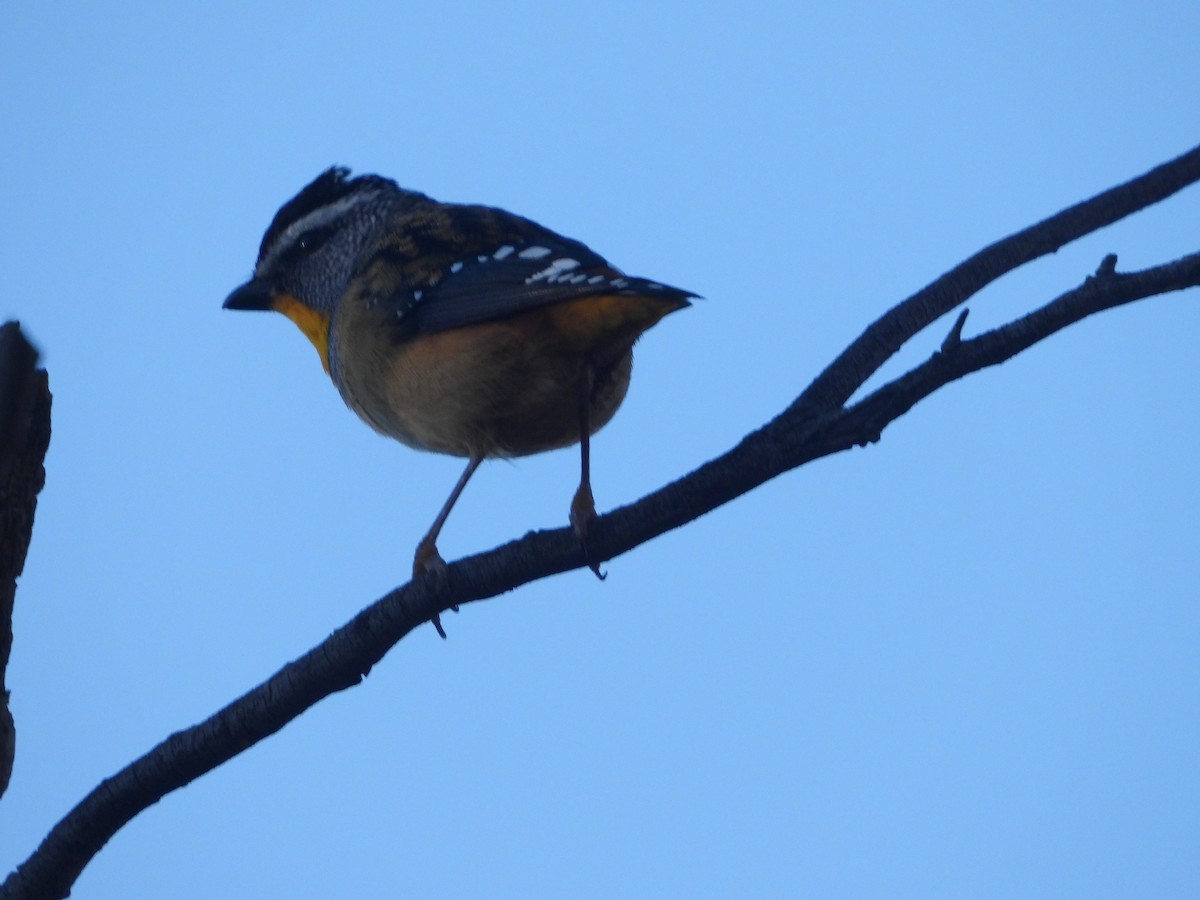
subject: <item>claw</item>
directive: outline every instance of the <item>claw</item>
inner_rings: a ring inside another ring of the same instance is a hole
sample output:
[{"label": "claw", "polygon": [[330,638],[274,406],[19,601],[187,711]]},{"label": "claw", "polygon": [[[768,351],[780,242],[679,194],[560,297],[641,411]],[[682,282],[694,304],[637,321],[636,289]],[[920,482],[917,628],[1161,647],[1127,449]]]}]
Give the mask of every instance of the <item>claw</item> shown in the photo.
[{"label": "claw", "polygon": [[441,639],[446,640],[447,638],[447,634],[442,624],[441,625],[440,615],[435,613],[431,619],[431,622]]},{"label": "claw", "polygon": [[[414,580],[430,575],[436,578],[440,584],[444,584],[447,576],[447,566],[437,549],[435,543],[427,537],[418,547],[414,558],[413,569]],[[440,637],[444,640],[448,637],[441,623],[440,614],[434,614],[431,621]],[[452,605],[451,610],[457,613],[459,608]]]},{"label": "claw", "polygon": [[[422,577],[430,573],[436,573],[441,585],[445,584],[447,569],[445,562],[437,551],[436,541],[448,515],[468,481],[483,459],[483,455],[473,455],[469,459],[466,467],[428,532],[418,546],[413,564],[414,579]],[[439,635],[445,640],[446,634],[441,624],[439,615],[435,614],[431,620]],[[458,606],[451,606],[452,611],[458,613]]]},{"label": "claw", "polygon": [[577,537],[581,543],[587,565],[600,580],[604,580],[608,576],[599,569],[599,563],[592,560],[588,539],[591,523],[596,519],[596,513],[593,495],[589,483],[581,484],[572,501],[570,511],[570,522]]}]

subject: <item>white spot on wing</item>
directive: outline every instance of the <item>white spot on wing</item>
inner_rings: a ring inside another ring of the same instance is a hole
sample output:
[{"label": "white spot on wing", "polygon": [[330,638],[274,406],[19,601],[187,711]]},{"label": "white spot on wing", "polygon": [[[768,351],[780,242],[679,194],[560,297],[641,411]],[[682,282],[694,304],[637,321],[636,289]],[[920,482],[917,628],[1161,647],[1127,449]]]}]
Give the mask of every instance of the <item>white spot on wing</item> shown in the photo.
[{"label": "white spot on wing", "polygon": [[451,265],[450,270],[451,273],[458,273],[463,269],[464,263],[459,260]]},{"label": "white spot on wing", "polygon": [[504,245],[496,250],[493,255],[493,259],[498,260],[503,260],[513,253],[516,249],[511,245]]},{"label": "white spot on wing", "polygon": [[527,284],[546,279],[547,283],[555,283],[561,280],[568,280],[563,274],[581,265],[579,261],[571,258],[557,258],[548,267],[530,276],[526,280]]},{"label": "white spot on wing", "polygon": [[592,285],[597,284],[605,280],[605,276],[601,275],[597,275],[587,279],[587,283]]},{"label": "white spot on wing", "polygon": [[522,259],[533,260],[540,259],[550,254],[551,250],[548,248],[540,246],[532,246],[523,250],[518,254],[518,258]]}]

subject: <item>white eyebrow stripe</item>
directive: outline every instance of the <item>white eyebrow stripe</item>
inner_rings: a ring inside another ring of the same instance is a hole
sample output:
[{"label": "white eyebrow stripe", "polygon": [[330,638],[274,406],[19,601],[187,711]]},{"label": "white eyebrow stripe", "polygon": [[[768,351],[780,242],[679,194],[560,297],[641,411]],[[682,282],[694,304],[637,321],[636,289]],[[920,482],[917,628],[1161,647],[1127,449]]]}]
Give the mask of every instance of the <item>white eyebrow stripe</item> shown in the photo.
[{"label": "white eyebrow stripe", "polygon": [[256,267],[256,276],[261,276],[269,272],[282,253],[293,244],[300,235],[312,229],[326,225],[339,218],[353,208],[378,196],[381,190],[358,190],[338,200],[321,206],[289,225],[279,236]]}]

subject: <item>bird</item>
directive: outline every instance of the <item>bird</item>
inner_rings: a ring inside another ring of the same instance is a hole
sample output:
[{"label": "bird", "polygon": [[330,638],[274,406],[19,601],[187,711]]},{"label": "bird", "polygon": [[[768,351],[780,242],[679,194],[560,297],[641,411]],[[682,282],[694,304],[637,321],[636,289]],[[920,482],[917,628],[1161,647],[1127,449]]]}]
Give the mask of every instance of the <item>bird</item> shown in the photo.
[{"label": "bird", "polygon": [[[513,213],[491,206],[440,202],[385,177],[334,166],[322,172],[277,211],[262,238],[252,276],[226,297],[224,309],[282,312],[310,340],[345,404],[373,429],[412,448],[466,458],[466,467],[414,553],[413,578],[447,571],[436,544],[446,520],[474,472],[485,459],[519,457],[580,444],[581,480],[570,504],[569,521],[582,544],[587,565],[603,578],[587,547],[589,526],[596,514],[590,479],[590,437],[613,418],[631,382],[632,349],[639,336],[667,315],[689,306],[699,295],[644,278],[626,275],[584,244]],[[438,634],[446,637],[439,617],[432,617]]]}]

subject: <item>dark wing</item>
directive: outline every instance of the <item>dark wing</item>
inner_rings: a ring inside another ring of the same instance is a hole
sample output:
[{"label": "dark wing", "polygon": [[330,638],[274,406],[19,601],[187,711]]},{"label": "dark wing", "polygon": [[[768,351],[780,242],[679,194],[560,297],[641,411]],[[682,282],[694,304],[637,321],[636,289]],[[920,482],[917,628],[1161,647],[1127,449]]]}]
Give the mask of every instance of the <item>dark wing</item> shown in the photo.
[{"label": "dark wing", "polygon": [[383,292],[380,303],[388,309],[404,336],[445,330],[502,318],[547,305],[583,297],[618,294],[651,295],[683,302],[693,294],[643,279],[626,276],[585,245],[552,232],[531,221],[494,208],[443,205],[407,225],[376,254],[394,271],[401,269],[409,274],[404,283]]}]

